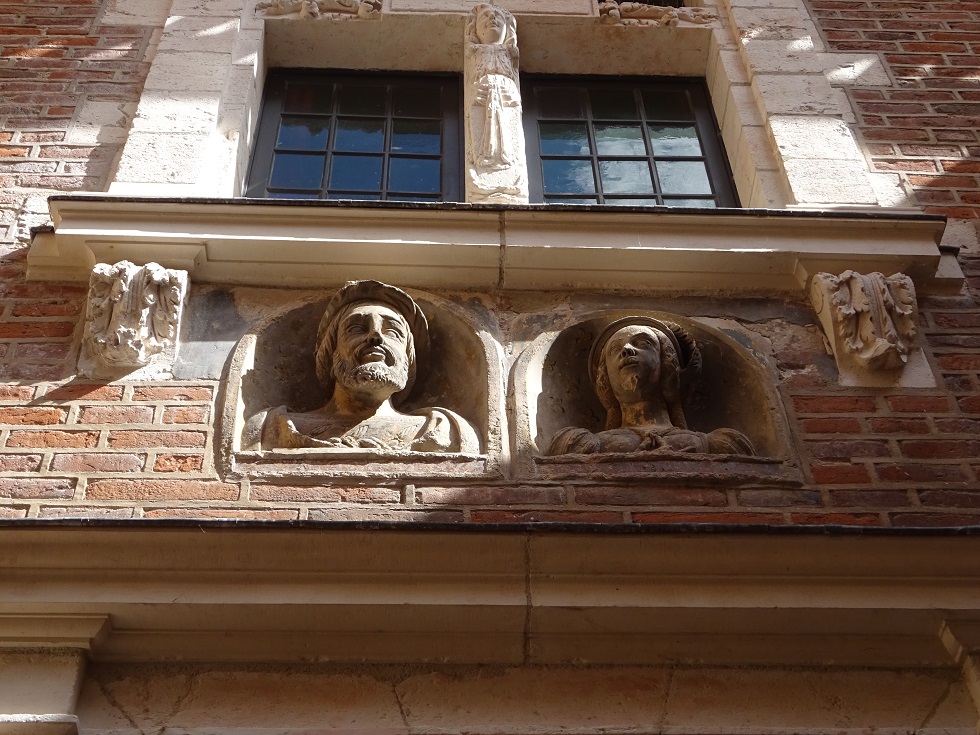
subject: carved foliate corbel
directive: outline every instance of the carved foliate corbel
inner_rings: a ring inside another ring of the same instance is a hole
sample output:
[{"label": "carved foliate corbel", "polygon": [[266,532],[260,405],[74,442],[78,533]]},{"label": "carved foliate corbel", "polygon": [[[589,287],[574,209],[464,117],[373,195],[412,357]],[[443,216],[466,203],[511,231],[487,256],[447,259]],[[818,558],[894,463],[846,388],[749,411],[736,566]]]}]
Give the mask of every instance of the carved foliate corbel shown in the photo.
[{"label": "carved foliate corbel", "polygon": [[716,19],[716,14],[702,8],[674,7],[663,5],[655,5],[639,2],[608,0],[599,4],[599,19],[601,23],[610,25],[676,27],[681,24],[704,25]]},{"label": "carved foliate corbel", "polygon": [[260,0],[255,7],[258,15],[266,17],[291,16],[302,18],[319,18],[324,16],[375,19],[380,18],[381,12],[382,0]]},{"label": "carved foliate corbel", "polygon": [[867,372],[898,371],[906,366],[917,345],[918,313],[913,281],[903,273],[887,277],[877,272],[865,275],[848,270],[838,276],[828,273],[819,273],[814,276],[811,286],[811,300],[821,322],[842,374],[857,370]]},{"label": "carved foliate corbel", "polygon": [[91,375],[128,372],[147,366],[153,358],[176,347],[182,310],[188,291],[187,271],[166,269],[154,262],[140,267],[126,260],[115,264],[97,264],[91,273],[86,319],[83,338],[81,367],[84,372]]}]

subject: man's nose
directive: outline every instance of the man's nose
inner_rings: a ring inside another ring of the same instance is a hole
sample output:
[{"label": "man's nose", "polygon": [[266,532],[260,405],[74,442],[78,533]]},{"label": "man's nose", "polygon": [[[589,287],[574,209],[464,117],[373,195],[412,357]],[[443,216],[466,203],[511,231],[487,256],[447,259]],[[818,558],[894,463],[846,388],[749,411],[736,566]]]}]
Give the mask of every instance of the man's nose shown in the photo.
[{"label": "man's nose", "polygon": [[626,343],[621,350],[624,355],[635,355],[637,351],[635,347],[630,343]]}]

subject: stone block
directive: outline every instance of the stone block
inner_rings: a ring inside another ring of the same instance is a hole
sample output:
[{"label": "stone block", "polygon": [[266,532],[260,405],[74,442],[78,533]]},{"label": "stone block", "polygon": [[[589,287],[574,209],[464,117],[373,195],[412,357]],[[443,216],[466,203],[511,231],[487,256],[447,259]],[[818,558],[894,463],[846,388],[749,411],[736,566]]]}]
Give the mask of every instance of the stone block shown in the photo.
[{"label": "stone block", "polygon": [[172,99],[180,99],[183,92],[219,92],[223,89],[231,60],[231,49],[226,53],[194,52],[182,51],[159,52],[152,65],[145,84],[144,90],[158,90],[172,94]]},{"label": "stone block", "polygon": [[159,2],[159,0],[110,0],[100,21],[104,25],[141,25],[159,27],[163,25],[167,18],[168,4]]},{"label": "stone block", "polygon": [[158,92],[148,90],[143,96],[136,116],[133,121],[133,131],[143,133],[190,133],[207,134],[215,129],[220,98],[219,93],[186,94],[176,101]]},{"label": "stone block", "polygon": [[0,714],[28,714],[39,715],[66,714],[74,712],[84,668],[85,658],[81,651],[51,653],[41,652],[16,652],[7,650],[0,653]]},{"label": "stone block", "polygon": [[864,160],[847,124],[838,119],[806,115],[774,115],[769,118],[769,124],[776,148],[783,158],[809,159],[833,159],[857,161]]},{"label": "stone block", "polygon": [[739,34],[745,43],[751,43],[761,40],[782,40],[785,48],[786,41],[801,40],[808,41],[812,50],[819,51],[824,50],[815,25],[809,19],[809,15],[801,14],[797,8],[758,8],[732,7],[732,18]]},{"label": "stone block", "polygon": [[790,74],[770,75],[757,74],[752,82],[758,99],[767,116],[782,114],[826,116],[837,116],[848,122],[855,122],[855,117],[845,95],[841,90],[833,88],[825,78],[815,75],[794,75]]},{"label": "stone block", "polygon": [[887,85],[889,80],[879,57],[871,54],[839,53],[821,53],[813,51],[808,44],[802,44],[797,47],[788,47],[786,41],[753,39],[744,43],[743,52],[749,64],[756,73],[803,74],[821,74],[834,85],[859,84],[865,86]]},{"label": "stone block", "polygon": [[130,135],[117,172],[115,182],[178,184],[195,184],[201,172],[201,164],[208,138],[204,136],[184,133],[147,133],[134,131]]},{"label": "stone block", "polygon": [[68,131],[65,142],[72,145],[96,145],[106,142],[107,136],[117,140],[115,136],[124,132],[130,106],[125,103],[114,101],[102,101],[83,98],[74,121]]},{"label": "stone block", "polygon": [[867,172],[864,162],[843,160],[812,159],[783,159],[783,165],[793,196],[797,203],[811,205],[831,204],[872,205],[877,204],[877,198],[866,176]]}]

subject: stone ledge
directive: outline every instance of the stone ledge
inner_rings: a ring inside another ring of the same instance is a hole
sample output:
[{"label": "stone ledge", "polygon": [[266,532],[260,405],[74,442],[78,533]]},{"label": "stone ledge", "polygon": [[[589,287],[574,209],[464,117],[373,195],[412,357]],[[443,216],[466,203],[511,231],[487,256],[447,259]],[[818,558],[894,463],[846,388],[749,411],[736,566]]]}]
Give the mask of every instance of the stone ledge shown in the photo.
[{"label": "stone ledge", "polygon": [[93,660],[130,661],[332,661],[556,664],[662,662],[760,665],[955,666],[939,631],[960,621],[976,620],[980,609],[980,558],[977,535],[913,536],[763,534],[629,534],[558,531],[546,534],[508,530],[475,534],[452,530],[362,530],[288,527],[269,523],[260,529],[207,526],[89,527],[64,525],[7,526],[0,540],[0,613],[65,615],[92,610],[112,617],[113,633],[90,653]]},{"label": "stone ledge", "polygon": [[50,199],[54,231],[36,233],[28,255],[28,279],[87,281],[94,263],[128,260],[138,264],[154,261],[166,267],[187,270],[192,281],[288,287],[336,286],[353,279],[372,278],[417,288],[655,290],[741,293],[802,290],[817,271],[904,273],[914,278],[917,293],[957,293],[964,279],[952,256],[941,254],[938,245],[945,227],[943,217],[859,211],[719,210],[543,205],[513,206],[344,203],[231,199],[147,199],[101,196],[57,196]]}]

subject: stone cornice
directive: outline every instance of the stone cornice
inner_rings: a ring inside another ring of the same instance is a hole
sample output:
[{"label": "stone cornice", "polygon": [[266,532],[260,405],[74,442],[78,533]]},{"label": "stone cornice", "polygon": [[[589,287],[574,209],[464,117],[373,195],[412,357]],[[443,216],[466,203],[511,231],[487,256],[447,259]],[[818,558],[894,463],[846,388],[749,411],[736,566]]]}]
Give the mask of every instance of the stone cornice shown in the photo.
[{"label": "stone cornice", "polygon": [[[0,536],[0,620],[52,622],[51,632],[64,634],[64,621],[111,621],[111,632],[92,637],[91,657],[97,660],[295,661],[300,660],[484,663],[691,663],[775,665],[953,666],[947,631],[973,631],[980,616],[980,537],[974,535],[636,534],[541,531],[390,530],[302,528],[274,525],[248,527],[120,524],[113,526],[9,525]],[[28,636],[37,645],[46,645],[35,625]],[[86,639],[96,630],[86,625]]]},{"label": "stone cornice", "polygon": [[138,264],[154,261],[168,268],[187,270],[192,281],[273,286],[335,286],[352,279],[373,278],[418,288],[511,289],[676,290],[716,292],[800,291],[817,272],[904,273],[912,277],[919,294],[956,292],[963,278],[953,256],[942,254],[938,246],[945,220],[933,216],[840,211],[760,210],[671,210],[647,208],[464,205],[406,205],[225,199],[145,199],[102,196],[57,196],[50,199],[54,230],[36,234],[27,259],[29,279],[87,281],[94,263],[128,260]]}]

